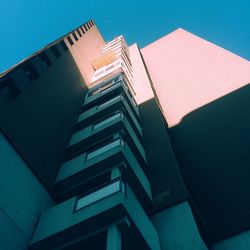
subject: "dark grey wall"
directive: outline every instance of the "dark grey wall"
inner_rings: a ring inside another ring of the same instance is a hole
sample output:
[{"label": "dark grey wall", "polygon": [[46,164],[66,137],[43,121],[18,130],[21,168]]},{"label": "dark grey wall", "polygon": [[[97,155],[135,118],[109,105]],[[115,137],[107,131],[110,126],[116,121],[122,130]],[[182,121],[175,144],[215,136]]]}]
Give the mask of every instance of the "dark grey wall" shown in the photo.
[{"label": "dark grey wall", "polygon": [[53,201],[47,191],[37,179],[22,159],[2,134],[0,132],[0,150],[1,154],[0,161],[0,249],[7,250],[26,250],[27,246],[40,215],[45,209],[53,205]]},{"label": "dark grey wall", "polygon": [[38,55],[30,60],[36,71],[35,80],[30,80],[25,71],[26,63],[22,64],[7,76],[11,76],[16,85],[15,90],[2,87],[5,83],[3,78],[0,84],[0,128],[4,134],[43,183],[49,188],[57,173],[75,124],[76,116],[79,112],[81,103],[85,94],[85,89],[83,80],[74,62],[69,50],[65,51],[59,43],[57,47],[61,55],[57,58],[50,48],[45,51],[52,64],[47,68],[42,62]]},{"label": "dark grey wall", "polygon": [[162,116],[155,99],[151,99],[139,105],[140,116],[143,130],[143,134],[144,146],[146,153],[149,170],[148,174],[151,185],[154,202],[154,206],[155,210],[161,209],[167,206],[169,206],[187,199],[187,194],[178,165],[175,155],[172,149],[164,118]]},{"label": "dark grey wall", "polygon": [[229,94],[192,112],[185,117],[180,124],[170,129],[171,135],[177,155],[181,163],[187,186],[197,209],[196,211],[205,232],[207,240],[211,242],[217,241],[250,227],[250,155],[250,86],[248,85]]},{"label": "dark grey wall", "polygon": [[158,233],[160,241],[161,246],[161,250],[208,250],[202,239],[197,228],[192,212],[189,205],[187,201],[166,209],[152,216],[151,219]]}]

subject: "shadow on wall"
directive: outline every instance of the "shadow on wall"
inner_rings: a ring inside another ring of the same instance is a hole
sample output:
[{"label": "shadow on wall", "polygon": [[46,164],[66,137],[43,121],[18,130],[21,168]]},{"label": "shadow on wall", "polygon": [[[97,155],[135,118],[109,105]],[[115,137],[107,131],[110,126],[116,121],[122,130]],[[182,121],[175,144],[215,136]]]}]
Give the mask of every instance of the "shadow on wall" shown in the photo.
[{"label": "shadow on wall", "polygon": [[198,212],[198,216],[202,219],[205,230],[206,239],[209,243],[221,240],[231,235],[244,230],[250,228],[250,131],[250,84],[229,94],[194,111],[184,117],[181,123],[169,129],[169,131],[176,154],[181,164],[183,174],[188,188]]},{"label": "shadow on wall", "polygon": [[69,50],[64,48],[58,44],[48,49],[41,54],[33,57],[23,64],[21,64],[1,79],[0,94],[0,129],[12,145],[47,189],[51,190],[51,184],[53,183],[66,152],[65,151],[75,126],[76,120],[82,103],[87,90],[82,77]]},{"label": "shadow on wall", "polygon": [[149,169],[148,176],[150,180],[153,198],[154,208],[154,212],[163,208],[180,202],[187,199],[187,194],[178,165],[176,158],[171,145],[169,136],[166,127],[166,123],[158,107],[156,100],[152,98],[145,102],[139,105],[140,117],[142,125],[144,146],[146,153]]}]

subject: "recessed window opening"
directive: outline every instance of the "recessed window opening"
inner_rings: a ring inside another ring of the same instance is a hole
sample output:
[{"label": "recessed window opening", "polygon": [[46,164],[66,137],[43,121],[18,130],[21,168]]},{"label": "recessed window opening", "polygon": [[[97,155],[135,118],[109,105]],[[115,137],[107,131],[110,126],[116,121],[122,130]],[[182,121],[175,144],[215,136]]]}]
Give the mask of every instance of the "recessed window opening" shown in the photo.
[{"label": "recessed window opening", "polygon": [[74,33],[76,32],[72,32],[72,34],[75,40],[78,41],[78,38],[76,34]]},{"label": "recessed window opening", "polygon": [[77,28],[77,33],[78,33],[81,38],[82,36],[82,35],[79,28],[78,30]]},{"label": "recessed window opening", "polygon": [[87,156],[86,161],[87,159],[87,161],[92,159],[110,150],[115,148],[116,147],[120,146],[122,143],[121,144],[121,139],[119,139],[121,138],[117,139],[95,150],[88,153]]},{"label": "recessed window opening", "polygon": [[88,28],[86,24],[84,24],[84,27],[87,32],[88,30]]},{"label": "recessed window opening", "polygon": [[65,51],[69,50],[68,49],[68,48],[65,42],[62,40],[60,43],[61,46],[64,50]]},{"label": "recessed window opening", "polygon": [[122,97],[123,96],[119,95],[115,97],[99,105],[98,108],[102,108],[109,105],[111,103],[120,99],[122,99]]},{"label": "recessed window opening", "polygon": [[103,126],[108,123],[109,123],[114,120],[118,118],[122,117],[122,113],[120,112],[115,114],[114,114],[110,117],[109,117],[104,120],[101,120],[103,121],[97,123],[93,125],[93,130],[97,129]]},{"label": "recessed window opening", "polygon": [[77,211],[85,207],[103,199],[113,194],[125,189],[124,183],[122,183],[120,179],[117,180],[97,190],[82,197],[78,198],[75,209],[75,211]]},{"label": "recessed window opening", "polygon": [[91,28],[89,24],[90,23],[86,23],[86,24],[89,30]]},{"label": "recessed window opening", "polygon": [[47,54],[45,53],[47,52],[43,52],[39,54],[39,57],[42,62],[46,68],[49,68],[52,64],[52,63]]},{"label": "recessed window opening", "polygon": [[2,81],[0,81],[0,91],[1,93],[6,99],[11,101],[12,100],[18,97],[21,93],[21,92],[17,86],[16,85],[15,81],[11,78],[10,77],[6,79],[5,79]]},{"label": "recessed window opening", "polygon": [[85,34],[85,32],[83,28],[81,26],[80,28],[83,34]]},{"label": "recessed window opening", "polygon": [[103,94],[111,89],[115,88],[117,85],[112,82],[111,82],[107,84],[102,87],[101,88],[101,93]]},{"label": "recessed window opening", "polygon": [[23,65],[23,69],[25,73],[29,80],[34,81],[39,78],[39,74],[35,67],[34,66],[31,62],[27,62]]},{"label": "recessed window opening", "polygon": [[70,36],[67,36],[67,39],[70,45],[72,46],[74,43]]},{"label": "recessed window opening", "polygon": [[52,51],[56,58],[58,58],[62,55],[61,54],[58,49],[56,45],[55,45],[51,47],[51,51]]}]

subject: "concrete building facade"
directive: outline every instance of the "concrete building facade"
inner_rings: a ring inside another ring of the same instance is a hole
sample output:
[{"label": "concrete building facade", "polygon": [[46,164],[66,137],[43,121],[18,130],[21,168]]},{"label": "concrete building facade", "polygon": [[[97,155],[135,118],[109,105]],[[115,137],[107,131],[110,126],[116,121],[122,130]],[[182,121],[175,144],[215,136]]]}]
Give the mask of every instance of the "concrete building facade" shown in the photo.
[{"label": "concrete building facade", "polygon": [[250,249],[250,188],[248,184],[250,175],[250,133],[249,85],[250,79],[250,62],[200,38],[182,29],[177,30],[141,49],[136,44],[128,46],[123,36],[118,36],[111,41],[105,42],[94,22],[90,20],[1,74],[0,83],[0,147],[2,154],[0,161],[0,249],[12,250],[37,249],[96,249],[119,250],[142,249],[165,250],[169,249],[196,250]]}]

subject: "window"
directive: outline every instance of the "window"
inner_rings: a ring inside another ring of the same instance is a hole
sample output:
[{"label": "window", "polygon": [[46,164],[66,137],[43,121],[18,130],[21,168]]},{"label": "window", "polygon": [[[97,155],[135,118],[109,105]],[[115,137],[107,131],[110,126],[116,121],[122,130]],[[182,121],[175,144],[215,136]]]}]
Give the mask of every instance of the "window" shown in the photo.
[{"label": "window", "polygon": [[68,48],[65,42],[62,40],[60,43],[61,46],[64,50],[65,51],[69,50],[68,49]]},{"label": "window", "polygon": [[89,30],[91,28],[89,24],[89,22],[86,23],[86,24]]},{"label": "window", "polygon": [[112,86],[113,86],[113,82],[111,81],[107,83],[104,84],[106,85],[101,86],[100,89],[101,93],[104,93],[102,92],[108,89]]},{"label": "window", "polygon": [[23,65],[23,69],[25,73],[29,80],[34,81],[39,78],[39,74],[35,67],[34,66],[31,62],[27,62]]},{"label": "window", "polygon": [[119,95],[115,97],[99,105],[98,108],[102,108],[117,100],[122,99],[122,97],[123,96]]},{"label": "window", "polygon": [[112,141],[112,142],[101,147],[87,154],[87,161],[92,159],[112,149],[120,145],[121,145],[121,139],[116,139],[118,140]]},{"label": "window", "polygon": [[86,24],[84,24],[84,27],[87,32],[88,30],[88,28]]},{"label": "window", "polygon": [[59,58],[61,55],[56,45],[55,45],[51,47],[51,51],[52,51],[56,58]]},{"label": "window", "polygon": [[72,34],[75,40],[78,41],[78,38],[75,32],[72,32]]},{"label": "window", "polygon": [[6,99],[11,101],[12,100],[18,97],[21,93],[21,92],[17,86],[16,85],[15,81],[11,78],[8,78],[1,81],[0,82],[0,91],[1,93]]},{"label": "window", "polygon": [[93,130],[97,129],[106,124],[122,116],[122,113],[119,112],[119,113],[112,115],[112,116],[93,125]]},{"label": "window", "polygon": [[43,52],[39,54],[39,57],[42,62],[46,68],[49,68],[52,64],[51,60],[49,58],[46,53],[47,52]]},{"label": "window", "polygon": [[74,43],[70,36],[67,36],[67,39],[70,45],[72,46]]},{"label": "window", "polygon": [[83,28],[84,27],[80,27],[81,30],[84,35],[85,32]]},{"label": "window", "polygon": [[79,28],[78,30],[77,28],[77,33],[78,33],[81,38],[82,36],[82,35]]},{"label": "window", "polygon": [[117,180],[97,190],[82,197],[78,198],[75,209],[75,211],[77,211],[89,205],[94,203],[111,195],[120,191],[121,190],[126,191],[124,190],[125,188],[124,183],[122,183],[120,179]]}]

